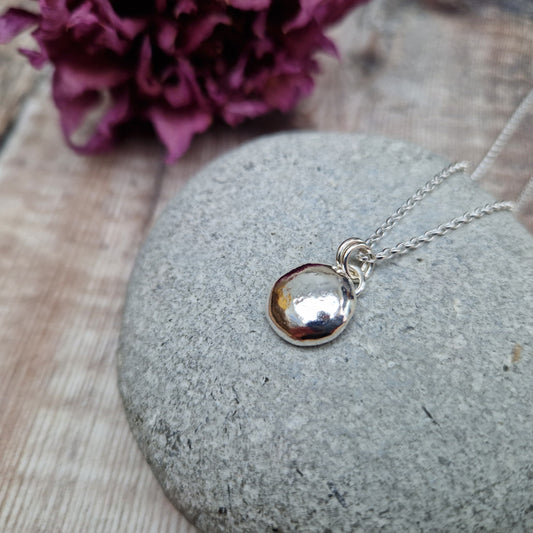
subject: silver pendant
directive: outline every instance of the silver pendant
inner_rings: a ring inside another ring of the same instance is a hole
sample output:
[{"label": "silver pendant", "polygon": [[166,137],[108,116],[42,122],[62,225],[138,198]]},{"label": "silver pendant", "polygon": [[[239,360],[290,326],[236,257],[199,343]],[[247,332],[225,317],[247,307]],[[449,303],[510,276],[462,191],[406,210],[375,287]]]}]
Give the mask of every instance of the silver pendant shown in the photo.
[{"label": "silver pendant", "polygon": [[351,253],[358,252],[369,253],[369,249],[360,239],[347,239],[337,250],[337,264],[333,266],[321,264],[305,264],[287,273],[277,280],[270,293],[267,316],[274,331],[286,341],[299,346],[314,346],[326,343],[334,339],[342,332],[353,315],[357,297],[363,290],[365,281],[372,269],[373,263],[364,262],[361,267],[349,262]]},{"label": "silver pendant", "polygon": [[354,312],[356,299],[354,284],[348,277],[336,271],[334,267],[321,264],[306,264],[291,271],[278,279],[271,291],[268,306],[268,316],[273,329],[285,340],[295,345],[310,346],[322,344],[334,339],[342,332]]}]

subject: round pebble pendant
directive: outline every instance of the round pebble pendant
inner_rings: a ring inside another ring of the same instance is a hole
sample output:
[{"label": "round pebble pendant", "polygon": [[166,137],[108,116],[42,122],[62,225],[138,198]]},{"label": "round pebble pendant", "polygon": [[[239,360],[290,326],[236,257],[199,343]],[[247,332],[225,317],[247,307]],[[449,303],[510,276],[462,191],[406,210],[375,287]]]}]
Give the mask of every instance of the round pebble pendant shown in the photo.
[{"label": "round pebble pendant", "polygon": [[268,303],[268,316],[274,331],[285,340],[298,346],[310,346],[323,344],[336,338],[343,330],[354,312],[356,299],[354,283],[336,267],[320,264],[306,264],[295,269],[282,276],[273,286]]}]

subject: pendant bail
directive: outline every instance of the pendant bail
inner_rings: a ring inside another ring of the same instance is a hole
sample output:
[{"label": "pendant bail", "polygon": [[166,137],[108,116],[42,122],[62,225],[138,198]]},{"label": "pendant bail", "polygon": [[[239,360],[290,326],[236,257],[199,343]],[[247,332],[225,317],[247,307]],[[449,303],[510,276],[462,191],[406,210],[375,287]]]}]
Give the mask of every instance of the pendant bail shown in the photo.
[{"label": "pendant bail", "polygon": [[[337,266],[357,285],[356,294],[359,295],[363,290],[365,285],[365,281],[369,278],[373,271],[376,258],[370,246],[360,239],[356,238],[349,238],[342,242],[337,251],[336,256]],[[364,261],[361,257],[365,257]]]}]

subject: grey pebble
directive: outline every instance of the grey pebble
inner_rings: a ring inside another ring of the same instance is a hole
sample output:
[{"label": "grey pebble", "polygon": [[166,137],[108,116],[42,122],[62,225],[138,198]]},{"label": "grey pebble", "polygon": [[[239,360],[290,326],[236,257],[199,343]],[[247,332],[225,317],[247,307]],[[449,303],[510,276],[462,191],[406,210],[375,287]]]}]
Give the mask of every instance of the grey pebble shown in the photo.
[{"label": "grey pebble", "polygon": [[[337,247],[346,237],[367,237],[417,188],[448,163],[423,149],[397,141],[347,134],[292,133],[262,138],[220,158],[190,180],[159,219],[140,252],[129,285],[119,349],[119,383],[129,423],[143,453],[170,500],[203,532],[277,532],[533,531],[533,239],[509,212],[494,214],[376,268],[348,326],[338,339],[321,347],[305,348],[289,345],[271,330],[264,311],[272,283],[286,272],[306,262],[333,264]],[[378,244],[389,247],[492,199],[464,176],[456,176],[431,195]]]}]

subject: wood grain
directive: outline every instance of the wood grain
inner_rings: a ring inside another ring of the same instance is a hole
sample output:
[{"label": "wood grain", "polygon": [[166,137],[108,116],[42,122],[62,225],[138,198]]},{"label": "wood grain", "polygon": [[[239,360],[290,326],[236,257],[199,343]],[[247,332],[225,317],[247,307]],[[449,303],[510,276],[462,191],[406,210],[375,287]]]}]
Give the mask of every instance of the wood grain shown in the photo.
[{"label": "wood grain", "polygon": [[[190,532],[195,531],[166,500],[130,435],[116,387],[115,354],[126,282],[138,247],[158,213],[194,172],[218,155],[259,134],[297,128],[370,132],[409,140],[452,158],[478,161],[533,83],[533,20],[489,6],[452,14],[406,1],[375,1],[346,20],[331,33],[339,44],[342,62],[322,56],[323,73],[318,77],[316,91],[289,116],[263,119],[234,130],[219,126],[197,139],[184,158],[170,168],[163,165],[163,151],[156,141],[134,138],[106,157],[80,158],[65,148],[50,101],[48,76],[36,83],[24,60],[11,52],[1,58],[0,133],[13,124],[0,152],[0,441],[0,532]],[[513,198],[533,171],[533,118],[529,115],[483,184],[500,198]],[[533,230],[533,208],[527,206],[521,219]],[[14,102],[23,98],[26,104],[17,110]],[[24,68],[19,87],[13,81]]]}]

